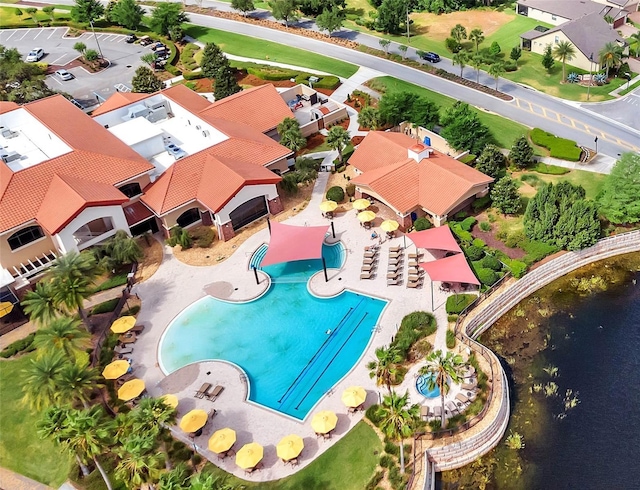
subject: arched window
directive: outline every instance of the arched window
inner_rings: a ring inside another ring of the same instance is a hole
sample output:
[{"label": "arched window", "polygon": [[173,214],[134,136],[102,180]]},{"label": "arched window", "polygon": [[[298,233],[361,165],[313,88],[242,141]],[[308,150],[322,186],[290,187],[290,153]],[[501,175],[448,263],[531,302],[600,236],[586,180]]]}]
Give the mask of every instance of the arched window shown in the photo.
[{"label": "arched window", "polygon": [[12,235],[7,240],[12,251],[26,245],[41,238],[45,236],[43,231],[40,226],[35,225],[25,228],[21,229]]},{"label": "arched window", "polygon": [[118,189],[126,196],[130,198],[140,195],[142,192],[140,184],[136,182],[125,184]]},{"label": "arched window", "polygon": [[201,218],[200,210],[197,208],[191,208],[180,215],[176,220],[178,225],[183,228],[188,226],[200,220]]}]

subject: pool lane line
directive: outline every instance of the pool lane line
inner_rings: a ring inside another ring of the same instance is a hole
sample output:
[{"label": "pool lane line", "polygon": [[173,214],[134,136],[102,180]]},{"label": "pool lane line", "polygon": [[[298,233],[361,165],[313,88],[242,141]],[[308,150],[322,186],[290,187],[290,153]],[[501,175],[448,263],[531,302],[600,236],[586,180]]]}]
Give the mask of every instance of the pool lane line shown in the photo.
[{"label": "pool lane line", "polygon": [[366,311],[364,315],[338,350],[334,355],[329,363],[328,363],[307,392],[295,408],[297,410],[319,381],[334,361],[344,347],[366,318],[369,315]]},{"label": "pool lane line", "polygon": [[277,403],[281,404],[284,403],[284,399],[288,396],[298,381],[302,378],[314,361],[318,356],[321,351],[325,346],[332,338],[334,333],[339,329],[341,324],[346,321],[348,317],[355,309],[354,307],[350,307],[331,334],[327,336],[327,337],[316,352],[301,371],[278,401]]}]

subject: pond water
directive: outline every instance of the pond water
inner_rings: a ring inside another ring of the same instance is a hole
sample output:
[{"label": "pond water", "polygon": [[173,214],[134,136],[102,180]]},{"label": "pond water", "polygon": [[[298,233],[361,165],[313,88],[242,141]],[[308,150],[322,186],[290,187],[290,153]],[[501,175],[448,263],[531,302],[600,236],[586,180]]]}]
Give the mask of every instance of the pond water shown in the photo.
[{"label": "pond water", "polygon": [[[511,379],[512,415],[505,439],[497,448],[475,463],[459,470],[443,473],[439,488],[540,489],[565,489],[640,488],[640,408],[640,254],[630,254],[594,264],[554,282],[520,304],[486,332],[481,340],[501,357]],[[505,442],[512,432],[523,436],[524,447],[519,450],[509,448]]]}]

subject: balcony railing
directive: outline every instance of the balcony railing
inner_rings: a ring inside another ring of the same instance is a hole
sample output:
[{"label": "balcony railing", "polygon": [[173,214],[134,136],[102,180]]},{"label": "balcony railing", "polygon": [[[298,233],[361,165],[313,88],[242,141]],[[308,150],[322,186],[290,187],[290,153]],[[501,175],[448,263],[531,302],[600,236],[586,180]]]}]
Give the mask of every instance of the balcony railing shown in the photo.
[{"label": "balcony railing", "polygon": [[47,253],[45,253],[32,259],[27,259],[26,263],[21,263],[17,266],[13,266],[13,271],[12,275],[17,278],[28,278],[51,266],[53,262],[61,253],[51,250]]}]

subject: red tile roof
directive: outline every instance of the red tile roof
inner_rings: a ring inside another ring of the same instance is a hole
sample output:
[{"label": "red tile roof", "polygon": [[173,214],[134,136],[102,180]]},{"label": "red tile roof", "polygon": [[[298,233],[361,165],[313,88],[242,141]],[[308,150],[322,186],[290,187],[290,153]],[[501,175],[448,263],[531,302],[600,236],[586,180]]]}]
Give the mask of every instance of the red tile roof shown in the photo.
[{"label": "red tile roof", "polygon": [[92,111],[92,116],[94,117],[126,106],[132,103],[148,98],[151,94],[144,93],[122,92],[117,92],[111,96],[96,109]]},{"label": "red tile roof", "polygon": [[56,234],[73,220],[75,216],[87,207],[92,206],[100,206],[119,205],[128,201],[127,197],[111,184],[100,183],[66,175],[54,175],[36,216],[38,223],[47,230],[50,235]]},{"label": "red tile roof", "polygon": [[146,206],[141,201],[137,201],[132,204],[124,207],[123,208],[124,213],[127,222],[129,226],[135,225],[153,216],[153,212]]},{"label": "red tile roof", "polygon": [[0,114],[6,113],[19,107],[19,105],[14,102],[6,101],[0,101]]},{"label": "red tile roof", "polygon": [[[350,160],[357,156],[355,167],[361,166],[371,169],[352,179],[353,184],[366,186],[375,192],[398,211],[404,214],[413,210],[416,206],[420,206],[438,215],[445,215],[467,194],[476,187],[478,191],[493,181],[493,179],[465,164],[434,150],[428,158],[423,158],[419,163],[407,156],[407,149],[416,146],[415,140],[399,133],[385,133],[371,132],[356,150]],[[400,157],[393,162],[386,163],[391,160],[390,155]],[[380,160],[386,164],[380,165]],[[359,154],[361,148],[365,149]]]},{"label": "red tile roof", "polygon": [[267,84],[242,91],[212,104],[197,114],[209,123],[210,118],[218,118],[243,123],[264,133],[273,129],[285,118],[293,116],[291,111],[273,85]]},{"label": "red tile roof", "polygon": [[188,111],[196,114],[201,111],[211,106],[212,104],[209,100],[196,92],[181,84],[177,84],[169,88],[162,90],[162,94],[169,99],[177,103]]}]

